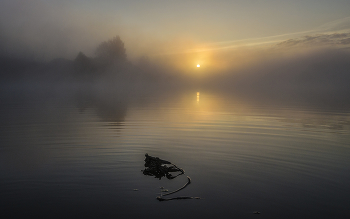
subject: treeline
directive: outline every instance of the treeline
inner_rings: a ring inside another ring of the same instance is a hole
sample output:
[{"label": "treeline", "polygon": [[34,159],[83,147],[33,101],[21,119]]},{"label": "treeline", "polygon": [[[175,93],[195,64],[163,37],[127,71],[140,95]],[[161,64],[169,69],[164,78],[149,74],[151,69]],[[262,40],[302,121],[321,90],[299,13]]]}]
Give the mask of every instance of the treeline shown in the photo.
[{"label": "treeline", "polygon": [[60,58],[55,59],[47,63],[12,57],[0,56],[0,77],[2,81],[9,81],[26,80],[30,79],[35,80],[53,81],[82,80],[95,80],[103,76],[114,74],[127,74],[131,72],[137,72],[132,68],[138,68],[132,65],[127,59],[126,50],[123,41],[117,36],[98,45],[96,49],[93,57],[86,56],[83,52],[79,52],[74,60],[71,60]]}]

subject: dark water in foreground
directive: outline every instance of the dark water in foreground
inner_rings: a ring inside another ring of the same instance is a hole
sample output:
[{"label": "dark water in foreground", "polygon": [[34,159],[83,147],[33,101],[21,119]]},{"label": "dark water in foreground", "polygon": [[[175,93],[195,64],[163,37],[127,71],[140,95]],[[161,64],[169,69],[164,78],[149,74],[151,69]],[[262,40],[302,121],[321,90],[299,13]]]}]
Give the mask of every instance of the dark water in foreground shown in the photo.
[{"label": "dark water in foreground", "polygon": [[[81,91],[72,93],[13,91],[3,92],[0,108],[0,218],[7,218],[216,218],[348,218],[350,203],[350,110],[339,109],[311,108],[292,105],[251,104],[235,98],[203,90],[197,96],[197,90],[172,93],[145,94],[134,98],[130,93],[126,100],[122,94],[100,93]],[[165,179],[159,180],[142,174],[145,153],[170,161],[185,170],[187,174],[172,180]],[[179,200],[160,202],[156,200],[160,186],[174,190],[187,183],[186,175],[191,177],[192,183],[185,189],[172,196],[199,196],[201,200]],[[260,210],[260,215],[251,214]]]}]

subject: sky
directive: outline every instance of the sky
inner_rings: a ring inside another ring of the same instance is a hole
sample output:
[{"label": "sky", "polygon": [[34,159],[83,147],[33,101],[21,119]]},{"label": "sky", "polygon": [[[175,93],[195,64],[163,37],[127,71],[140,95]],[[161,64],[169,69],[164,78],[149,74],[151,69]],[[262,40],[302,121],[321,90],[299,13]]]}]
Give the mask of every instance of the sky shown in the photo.
[{"label": "sky", "polygon": [[[200,64],[204,67],[215,69],[230,67],[233,59],[241,63],[247,62],[247,57],[252,60],[262,56],[260,48],[265,47],[283,48],[299,45],[311,45],[322,46],[326,45],[345,46],[350,45],[350,12],[350,1],[346,0],[295,0],[291,1],[273,0],[218,0],[214,1],[204,0],[179,0],[175,1],[165,0],[152,0],[148,1],[134,0],[1,0],[0,4],[0,50],[2,54],[20,55],[40,60],[48,60],[59,57],[73,59],[80,50],[89,56],[93,56],[94,50],[99,43],[119,35],[124,42],[129,60],[136,60],[143,55],[159,62],[175,66],[183,70]],[[333,34],[344,34],[338,36]]]}]

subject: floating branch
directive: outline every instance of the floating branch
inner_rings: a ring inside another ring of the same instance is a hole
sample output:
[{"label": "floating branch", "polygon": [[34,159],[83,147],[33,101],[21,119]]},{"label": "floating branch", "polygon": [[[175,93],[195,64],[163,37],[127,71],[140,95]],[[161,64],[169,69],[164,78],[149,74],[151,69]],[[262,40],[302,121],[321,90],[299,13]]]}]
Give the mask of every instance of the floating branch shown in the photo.
[{"label": "floating branch", "polygon": [[[145,157],[145,166],[146,168],[142,171],[144,175],[154,176],[160,180],[163,176],[169,179],[173,179],[179,176],[184,174],[185,172],[183,169],[179,168],[174,164],[168,161],[160,159],[161,158],[149,156],[146,152]],[[172,198],[163,198],[163,196],[167,196],[175,193],[178,192],[183,189],[191,183],[191,179],[188,175],[187,177],[188,181],[185,185],[178,189],[174,191],[167,193],[167,194],[158,196],[157,199],[160,201],[165,201],[183,199],[201,199],[198,197],[183,196]],[[178,174],[174,176],[169,172],[178,172]],[[162,186],[161,189],[165,189]]]},{"label": "floating branch", "polygon": [[[153,157],[148,155],[149,154],[145,154],[145,166],[146,168],[142,171],[144,175],[147,175],[154,176],[160,180],[163,176],[169,179],[173,179],[180,175],[184,174],[184,170],[183,170],[170,162],[165,160],[163,160],[157,157]],[[173,176],[170,172],[179,172],[177,175]]]}]

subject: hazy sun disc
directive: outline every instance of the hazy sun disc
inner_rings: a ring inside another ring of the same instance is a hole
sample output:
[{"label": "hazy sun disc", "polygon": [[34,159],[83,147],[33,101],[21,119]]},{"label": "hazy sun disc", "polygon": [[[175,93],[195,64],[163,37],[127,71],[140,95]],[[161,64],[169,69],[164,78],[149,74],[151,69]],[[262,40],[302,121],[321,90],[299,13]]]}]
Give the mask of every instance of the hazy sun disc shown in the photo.
[{"label": "hazy sun disc", "polygon": [[200,64],[197,64],[197,67],[200,67]]}]

